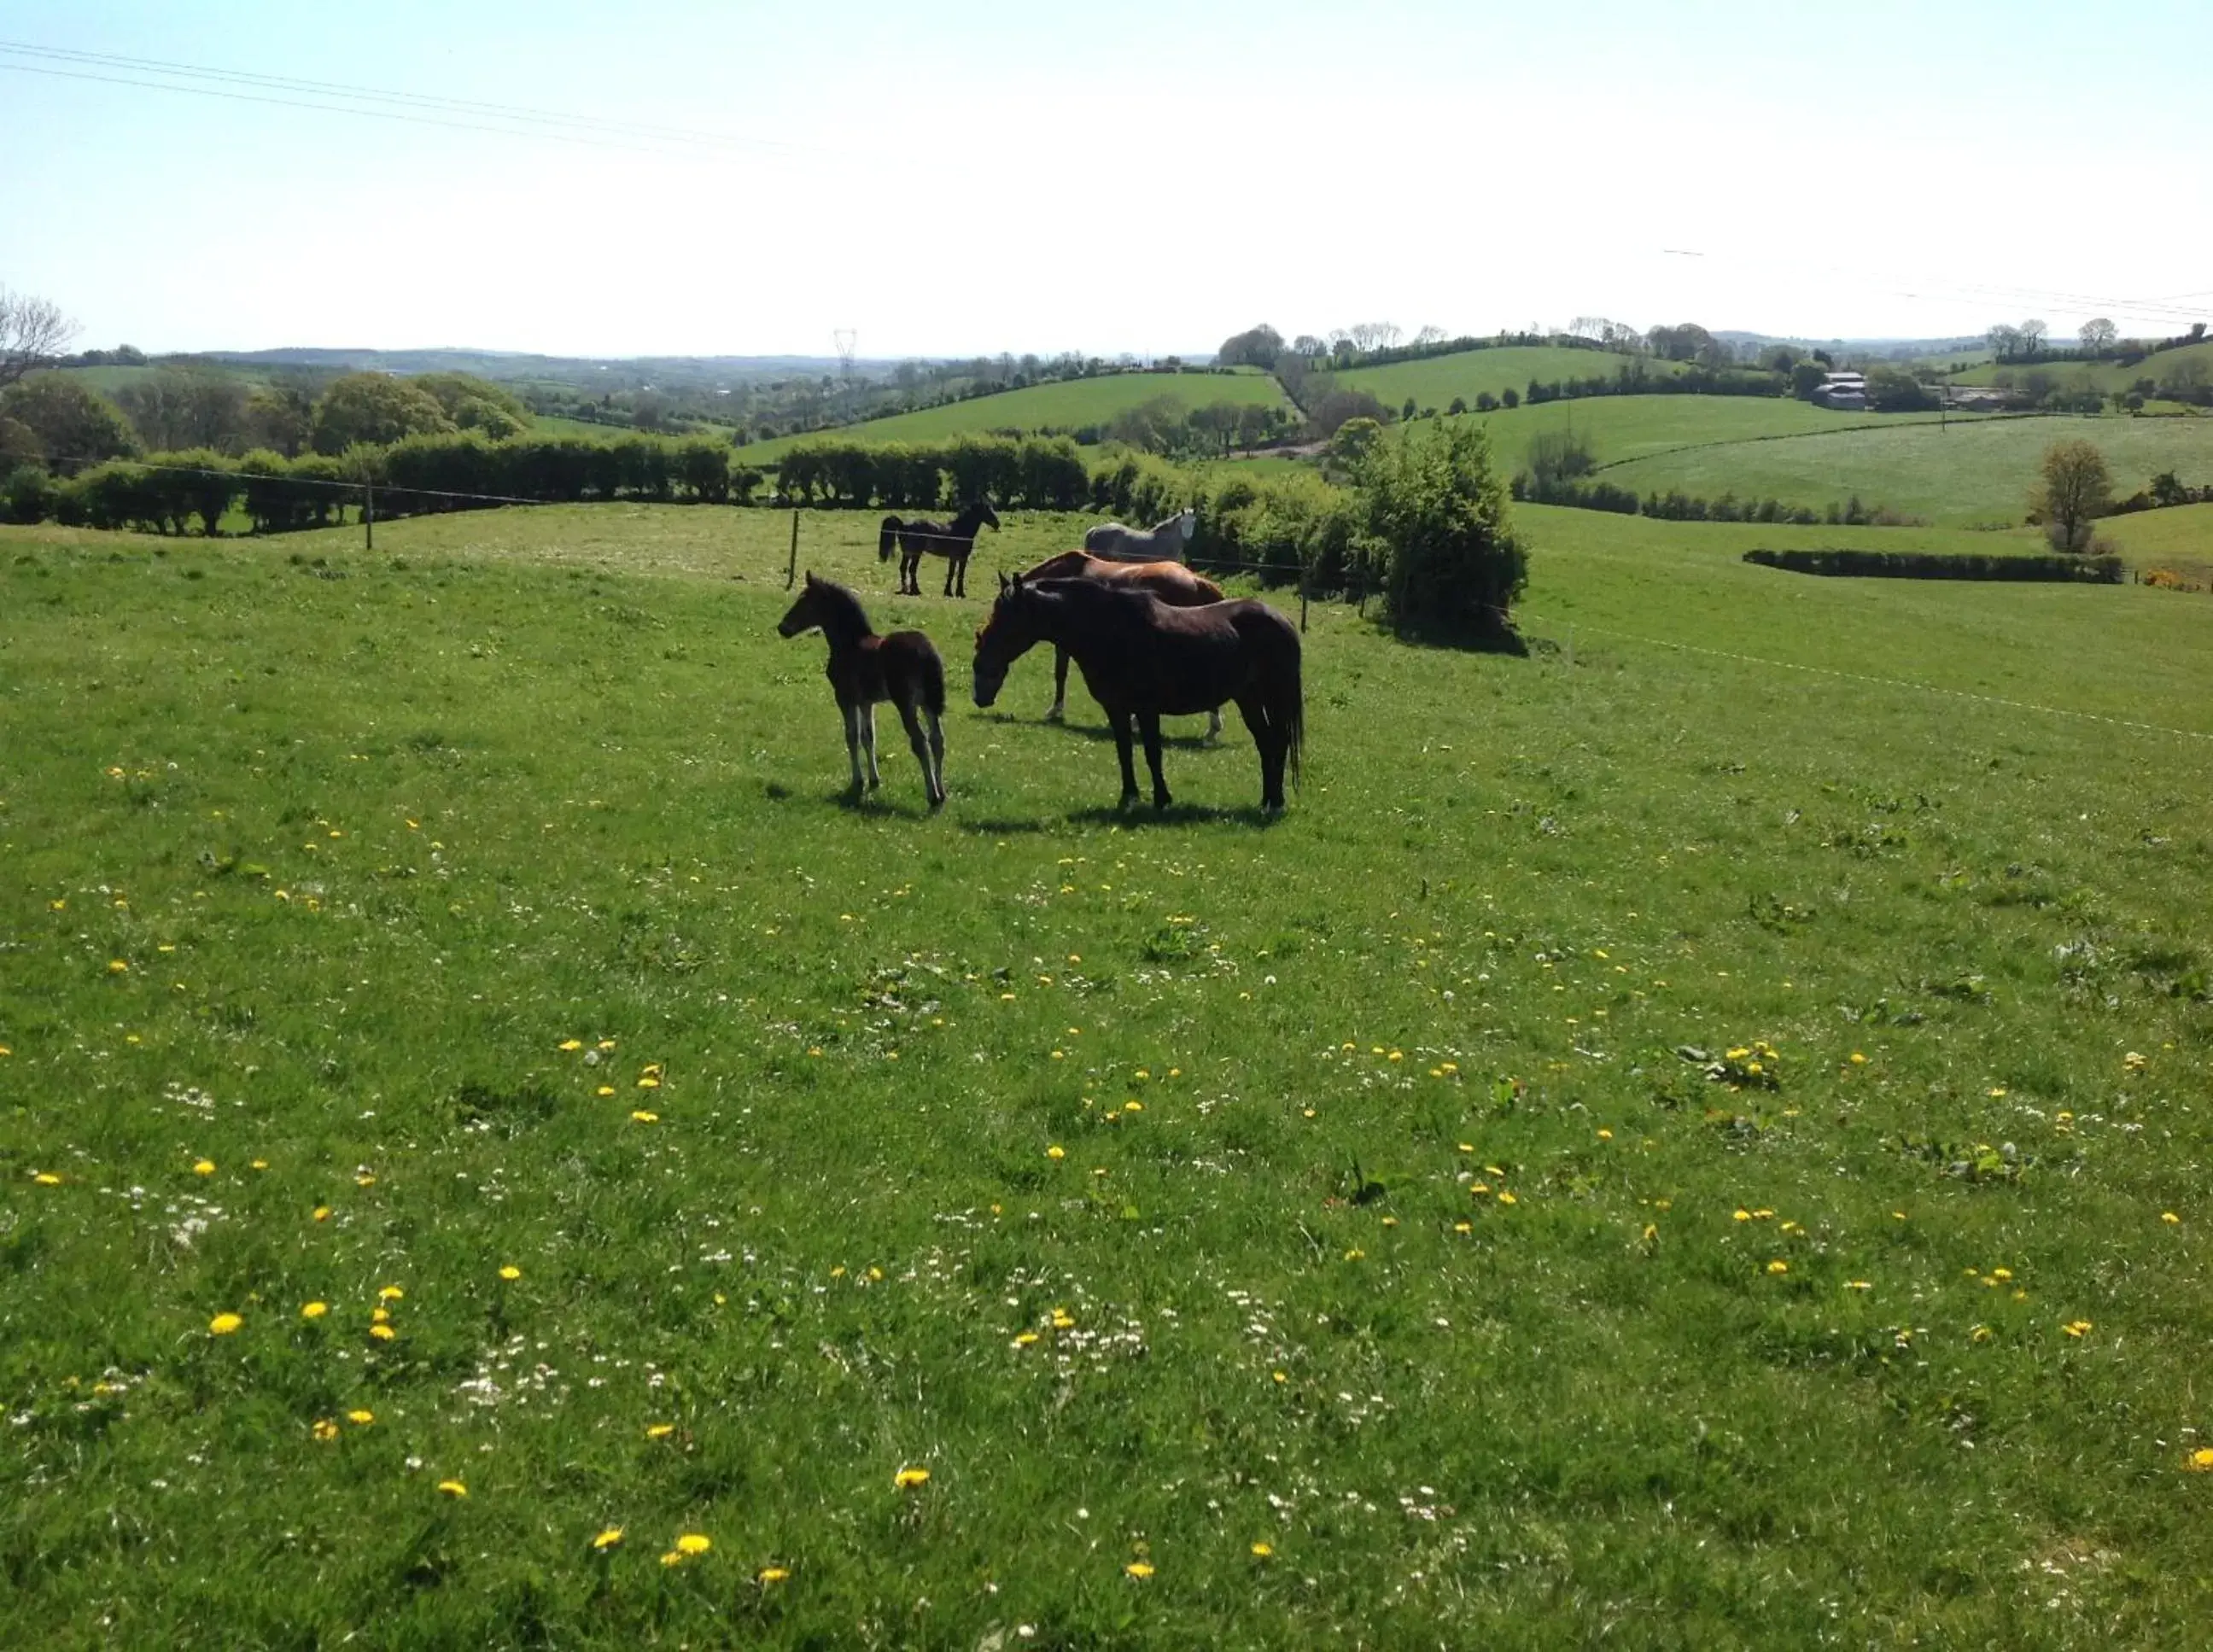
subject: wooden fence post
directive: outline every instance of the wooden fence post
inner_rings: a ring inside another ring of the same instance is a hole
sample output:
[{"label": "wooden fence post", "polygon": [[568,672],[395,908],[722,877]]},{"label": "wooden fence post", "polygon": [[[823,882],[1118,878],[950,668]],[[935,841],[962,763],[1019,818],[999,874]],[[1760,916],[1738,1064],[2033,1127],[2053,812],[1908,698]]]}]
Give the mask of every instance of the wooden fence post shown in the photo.
[{"label": "wooden fence post", "polygon": [[374,552],[374,482],[364,482],[364,510],[363,516],[365,536],[365,551]]},{"label": "wooden fence post", "polygon": [[796,560],[800,527],[800,513],[795,507],[792,515],[789,559],[788,563],[786,589],[790,590],[796,582]]}]

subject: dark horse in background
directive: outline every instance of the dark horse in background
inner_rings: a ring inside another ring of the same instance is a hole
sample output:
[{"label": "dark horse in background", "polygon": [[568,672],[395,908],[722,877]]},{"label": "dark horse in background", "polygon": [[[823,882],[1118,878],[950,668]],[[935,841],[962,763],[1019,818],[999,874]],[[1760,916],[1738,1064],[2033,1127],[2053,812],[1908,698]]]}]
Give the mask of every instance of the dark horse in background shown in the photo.
[{"label": "dark horse in background", "polygon": [[1303,722],[1300,640],[1292,623],[1256,600],[1233,600],[1198,607],[1174,607],[1149,594],[1085,579],[1005,581],[985,626],[978,631],[972,688],[978,706],[991,705],[1014,660],[1040,641],[1067,648],[1113,728],[1120,762],[1125,808],[1139,796],[1132,759],[1132,725],[1142,733],[1157,808],[1172,802],[1161,771],[1159,717],[1209,710],[1233,699],[1256,742],[1261,763],[1263,808],[1272,814],[1284,808],[1283,781],[1287,765],[1295,783],[1302,763]]},{"label": "dark horse in background", "polygon": [[780,634],[788,638],[820,627],[830,644],[827,674],[844,718],[855,798],[863,793],[863,753],[866,754],[867,787],[873,790],[880,783],[875,755],[875,704],[887,700],[897,705],[923,771],[930,807],[935,810],[947,801],[942,773],[944,747],[941,723],[945,701],[944,671],[941,658],[925,634],[910,630],[880,637],[874,633],[857,597],[845,587],[819,579],[810,570],[802,593],[778,625]]},{"label": "dark horse in background", "polygon": [[[1220,586],[1174,561],[1124,562],[1100,557],[1083,551],[1070,551],[1051,558],[1022,576],[1026,582],[1054,578],[1091,578],[1103,582],[1145,590],[1174,607],[1201,607],[1222,601],[1226,594]],[[1045,716],[1047,722],[1063,720],[1070,656],[1065,648],[1055,648],[1055,699]],[[1209,711],[1208,741],[1218,739],[1222,723],[1218,707]]]},{"label": "dark horse in background", "polygon": [[937,555],[949,559],[944,594],[948,597],[965,594],[965,572],[979,527],[986,525],[997,532],[1000,522],[987,499],[979,499],[964,507],[950,524],[928,521],[905,521],[896,515],[887,515],[881,524],[879,545],[879,560],[889,560],[895,547],[900,553],[899,594],[919,595],[918,569],[924,554]]}]

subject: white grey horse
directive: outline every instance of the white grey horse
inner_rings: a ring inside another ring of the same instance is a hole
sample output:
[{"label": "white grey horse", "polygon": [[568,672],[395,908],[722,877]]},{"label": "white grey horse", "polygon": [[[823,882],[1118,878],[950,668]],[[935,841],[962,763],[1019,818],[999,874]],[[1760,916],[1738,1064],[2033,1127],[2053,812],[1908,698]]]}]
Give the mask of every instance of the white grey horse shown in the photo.
[{"label": "white grey horse", "polygon": [[1137,563],[1163,561],[1186,563],[1186,549],[1196,530],[1196,510],[1189,508],[1146,530],[1137,530],[1113,521],[1089,528],[1085,536],[1083,550],[1095,557],[1109,560]]}]

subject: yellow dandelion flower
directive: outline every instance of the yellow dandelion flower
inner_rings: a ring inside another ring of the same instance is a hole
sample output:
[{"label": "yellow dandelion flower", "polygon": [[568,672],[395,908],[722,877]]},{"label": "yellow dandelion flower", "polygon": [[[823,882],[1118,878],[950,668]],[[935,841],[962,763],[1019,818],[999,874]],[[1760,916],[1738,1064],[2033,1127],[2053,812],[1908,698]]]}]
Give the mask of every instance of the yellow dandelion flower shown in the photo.
[{"label": "yellow dandelion flower", "polygon": [[595,1088],[595,1094],[601,1097],[608,1097],[617,1094],[613,1086],[602,1084]]},{"label": "yellow dandelion flower", "polygon": [[2066,1323],[2062,1328],[2064,1333],[2070,1338],[2080,1338],[2093,1328],[2093,1322],[2084,1320],[2079,1320]]},{"label": "yellow dandelion flower", "polygon": [[1013,1340],[1013,1345],[1016,1348],[1025,1348],[1034,1344],[1039,1338],[1037,1332],[1026,1330],[1017,1334]]},{"label": "yellow dandelion flower", "polygon": [[895,1476],[895,1488],[902,1490],[915,1489],[925,1484],[930,1478],[930,1470],[917,1466],[907,1466],[899,1471]]},{"label": "yellow dandelion flower", "polygon": [[649,1425],[645,1430],[646,1436],[652,1440],[659,1440],[668,1436],[674,1432],[674,1424],[661,1423]]},{"label": "yellow dandelion flower", "polygon": [[1256,1558],[1271,1558],[1274,1552],[1272,1545],[1265,1541],[1255,1541],[1250,1546],[1250,1553]]},{"label": "yellow dandelion flower", "polygon": [[2014,1277],[2012,1271],[2008,1268],[2001,1266],[1991,1270],[1991,1278],[1999,1281],[2010,1281]]},{"label": "yellow dandelion flower", "polygon": [[675,1550],[670,1550],[662,1553],[660,1557],[660,1564],[665,1567],[673,1567],[683,1564],[686,1558],[682,1553]]},{"label": "yellow dandelion flower", "polygon": [[203,1158],[197,1161],[192,1167],[193,1173],[202,1176],[210,1176],[216,1173],[217,1166],[210,1160]]},{"label": "yellow dandelion flower", "polygon": [[2186,1460],[2186,1466],[2192,1472],[2213,1472],[2213,1448],[2202,1448],[2194,1451]]},{"label": "yellow dandelion flower", "polygon": [[380,1340],[392,1340],[397,1334],[390,1325],[386,1323],[375,1323],[369,1327],[369,1335]]},{"label": "yellow dandelion flower", "polygon": [[709,1551],[712,1546],[711,1539],[704,1533],[687,1533],[680,1535],[674,1543],[678,1551],[688,1556],[697,1556]]},{"label": "yellow dandelion flower", "polygon": [[2179,1224],[2180,1220],[2179,1215],[2173,1211],[2166,1211],[2161,1214],[2161,1219],[2163,1223],[2169,1224]]},{"label": "yellow dandelion flower", "polygon": [[1279,1369],[1271,1372],[1271,1379],[1276,1384],[1282,1385],[1289,1383],[1287,1373]]},{"label": "yellow dandelion flower", "polygon": [[442,1493],[457,1499],[466,1498],[468,1494],[465,1484],[458,1479],[449,1478],[438,1482],[436,1489]]},{"label": "yellow dandelion flower", "polygon": [[1844,1289],[1850,1290],[1865,1291],[1873,1289],[1871,1282],[1862,1280],[1852,1280],[1846,1282]]},{"label": "yellow dandelion flower", "polygon": [[372,1310],[372,1323],[383,1324],[388,1322],[391,1317],[390,1309],[382,1306],[379,1306]]},{"label": "yellow dandelion flower", "polygon": [[762,1568],[756,1575],[757,1582],[764,1586],[772,1585],[786,1580],[791,1576],[788,1568],[771,1565]]},{"label": "yellow dandelion flower", "polygon": [[1141,1581],[1155,1576],[1155,1567],[1143,1560],[1129,1563],[1124,1569],[1126,1576]]},{"label": "yellow dandelion flower", "polygon": [[357,1186],[366,1188],[375,1186],[377,1179],[373,1173],[364,1172],[357,1174],[355,1180]]},{"label": "yellow dandelion flower", "polygon": [[1517,1196],[1510,1191],[1501,1190],[1497,1195],[1497,1202],[1503,1205],[1512,1206],[1518,1203]]},{"label": "yellow dandelion flower", "polygon": [[1728,1049],[1725,1052],[1725,1058],[1732,1061],[1742,1059],[1749,1056],[1752,1052],[1748,1047],[1739,1046]]},{"label": "yellow dandelion flower", "polygon": [[57,1186],[62,1184],[62,1177],[57,1173],[49,1172],[34,1173],[34,1180],[38,1185],[46,1186]]},{"label": "yellow dandelion flower", "polygon": [[318,1223],[328,1221],[332,1214],[331,1208],[326,1205],[318,1205],[311,1213],[311,1219]]},{"label": "yellow dandelion flower", "polygon": [[1047,1147],[1046,1156],[1056,1161],[1065,1158],[1065,1149],[1057,1144]]},{"label": "yellow dandelion flower", "polygon": [[1454,1222],[1453,1231],[1457,1234],[1466,1234],[1472,1233],[1472,1224],[1464,1220]]},{"label": "yellow dandelion flower", "polygon": [[1124,1104],[1124,1111],[1130,1113],[1142,1113],[1145,1110],[1142,1103],[1135,1100],[1130,1100]]},{"label": "yellow dandelion flower", "polygon": [[2008,1094],[2007,1089],[2001,1087],[1992,1087],[1988,1093],[1990,1099],[2003,1099]]},{"label": "yellow dandelion flower", "polygon": [[1056,1308],[1052,1312],[1051,1323],[1054,1328],[1064,1330],[1072,1328],[1076,1323],[1074,1319],[1064,1308]]},{"label": "yellow dandelion flower", "polygon": [[337,1424],[331,1419],[318,1419],[312,1426],[312,1435],[319,1442],[330,1442],[338,1437],[340,1431]]},{"label": "yellow dandelion flower", "polygon": [[388,1284],[380,1288],[378,1294],[379,1299],[385,1301],[402,1300],[405,1295],[404,1289],[396,1285]]},{"label": "yellow dandelion flower", "polygon": [[619,1526],[611,1526],[601,1530],[592,1540],[591,1547],[596,1551],[605,1551],[619,1545],[625,1538],[625,1528]]},{"label": "yellow dandelion flower", "polygon": [[512,1282],[519,1279],[522,1276],[520,1268],[512,1265],[502,1265],[498,1271],[498,1277],[504,1281]]},{"label": "yellow dandelion flower", "polygon": [[655,1112],[645,1110],[633,1110],[629,1116],[632,1121],[649,1125],[659,1122],[659,1115]]},{"label": "yellow dandelion flower", "polygon": [[313,1320],[325,1316],[328,1311],[328,1304],[320,1299],[304,1303],[300,1309],[301,1315],[303,1319]]},{"label": "yellow dandelion flower", "polygon": [[210,1334],[216,1336],[227,1336],[235,1332],[242,1326],[242,1317],[236,1313],[224,1312],[213,1317],[209,1325]]},{"label": "yellow dandelion flower", "polygon": [[1472,1143],[1460,1143],[1456,1145],[1456,1150],[1462,1155],[1472,1155],[1476,1150]]},{"label": "yellow dandelion flower", "polygon": [[109,972],[118,974],[128,972],[130,966],[126,961],[119,959],[111,960],[107,966]]},{"label": "yellow dandelion flower", "polygon": [[1789,1271],[1789,1263],[1782,1259],[1776,1259],[1766,1264],[1766,1271],[1771,1275],[1778,1275],[1786,1274]]},{"label": "yellow dandelion flower", "polygon": [[1971,1339],[1977,1343],[1983,1343],[1990,1340],[1994,1333],[1988,1325],[1979,1325],[1974,1328],[1971,1335]]},{"label": "yellow dandelion flower", "polygon": [[562,1041],[556,1046],[563,1052],[574,1052],[582,1048],[582,1040],[571,1038]]},{"label": "yellow dandelion flower", "polygon": [[373,1411],[363,1408],[357,1408],[349,1411],[346,1414],[347,1420],[356,1425],[364,1427],[371,1425],[376,1421]]},{"label": "yellow dandelion flower", "polygon": [[660,1088],[661,1084],[661,1078],[657,1075],[649,1073],[642,1076],[636,1081],[636,1088],[653,1089]]},{"label": "yellow dandelion flower", "polygon": [[1350,1261],[1356,1261],[1364,1259],[1364,1251],[1356,1247],[1347,1250],[1344,1253],[1344,1259]]},{"label": "yellow dandelion flower", "polygon": [[617,1040],[611,1039],[604,1039],[599,1041],[596,1047],[602,1052],[610,1052],[617,1047]]},{"label": "yellow dandelion flower", "polygon": [[1611,1141],[1613,1137],[1613,1133],[1611,1129],[1601,1127],[1596,1133],[1598,1139],[1601,1141]]}]

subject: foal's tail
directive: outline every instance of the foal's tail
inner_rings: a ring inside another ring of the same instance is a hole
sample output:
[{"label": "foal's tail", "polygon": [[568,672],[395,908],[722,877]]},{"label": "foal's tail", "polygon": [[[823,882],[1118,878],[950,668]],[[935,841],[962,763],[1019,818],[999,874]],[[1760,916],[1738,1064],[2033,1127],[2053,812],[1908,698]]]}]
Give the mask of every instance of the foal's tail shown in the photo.
[{"label": "foal's tail", "polygon": [[924,709],[934,717],[942,717],[946,705],[945,670],[942,659],[925,638],[920,672],[920,700]]},{"label": "foal's tail", "polygon": [[894,515],[886,516],[881,522],[879,542],[879,561],[889,560],[896,549],[899,533],[902,526],[900,519]]}]

